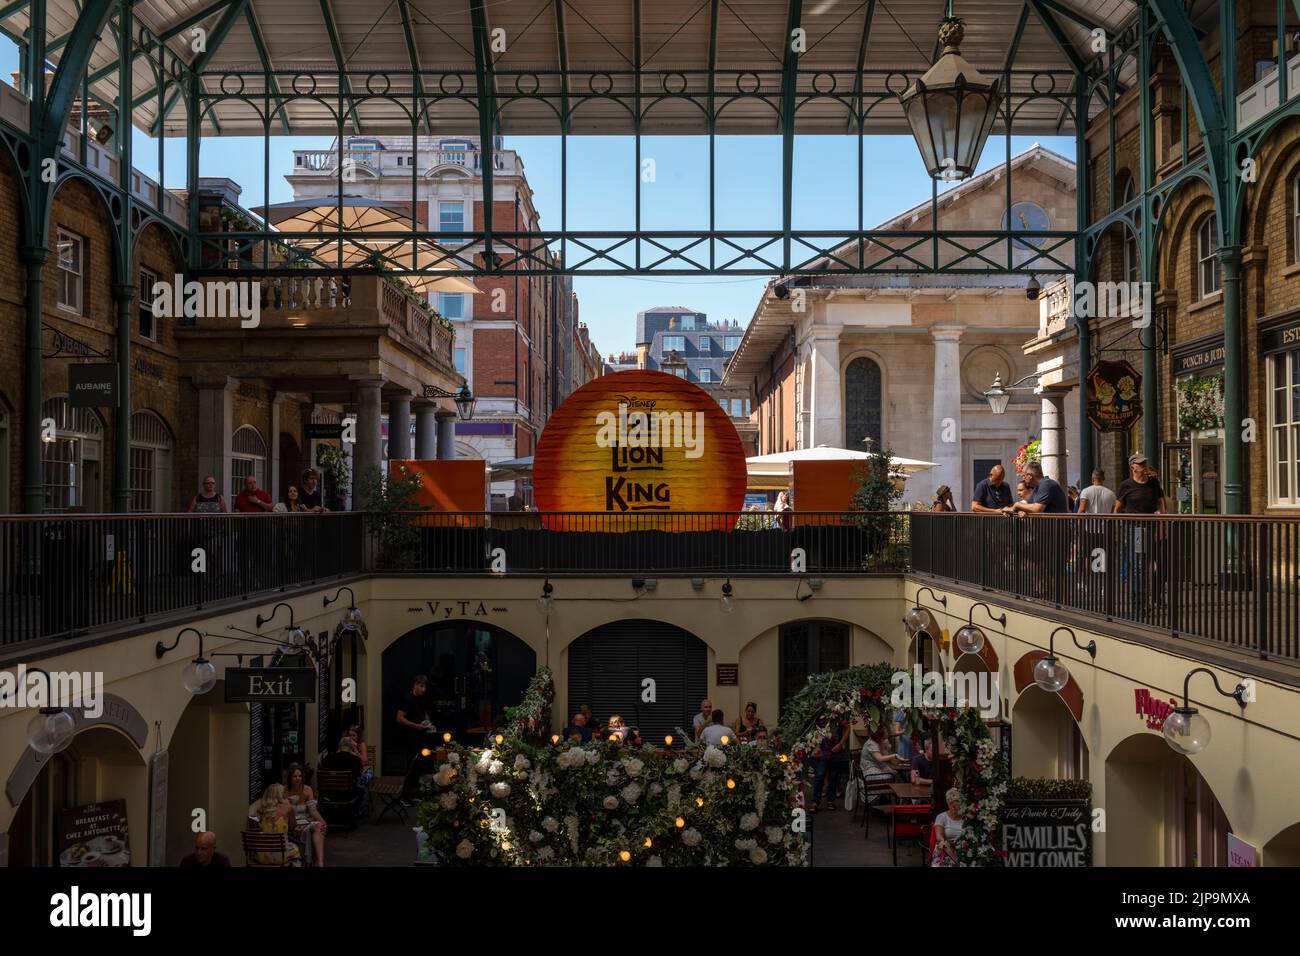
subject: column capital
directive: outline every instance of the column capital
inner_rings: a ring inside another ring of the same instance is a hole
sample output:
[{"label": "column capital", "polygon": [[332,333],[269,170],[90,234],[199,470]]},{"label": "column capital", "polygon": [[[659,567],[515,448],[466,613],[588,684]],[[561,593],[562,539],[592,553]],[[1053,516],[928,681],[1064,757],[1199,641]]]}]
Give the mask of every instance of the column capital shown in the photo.
[{"label": "column capital", "polygon": [[435,414],[436,418],[440,423],[449,419],[453,420],[458,419],[458,412],[448,409],[438,408]]},{"label": "column capital", "polygon": [[935,341],[950,341],[955,342],[959,340],[966,328],[965,326],[932,326],[929,330],[932,337]]},{"label": "column capital", "polygon": [[190,378],[196,388],[203,390],[211,390],[220,389],[233,392],[238,386],[238,380],[231,376],[215,375],[197,375]]}]

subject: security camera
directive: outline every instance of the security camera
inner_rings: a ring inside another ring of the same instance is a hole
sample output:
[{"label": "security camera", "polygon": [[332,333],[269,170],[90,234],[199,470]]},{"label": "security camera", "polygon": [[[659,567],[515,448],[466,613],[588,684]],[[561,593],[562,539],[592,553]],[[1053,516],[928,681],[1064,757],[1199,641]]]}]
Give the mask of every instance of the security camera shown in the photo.
[{"label": "security camera", "polygon": [[1031,275],[1025,289],[1026,298],[1031,301],[1036,301],[1040,296],[1041,286],[1035,275]]}]

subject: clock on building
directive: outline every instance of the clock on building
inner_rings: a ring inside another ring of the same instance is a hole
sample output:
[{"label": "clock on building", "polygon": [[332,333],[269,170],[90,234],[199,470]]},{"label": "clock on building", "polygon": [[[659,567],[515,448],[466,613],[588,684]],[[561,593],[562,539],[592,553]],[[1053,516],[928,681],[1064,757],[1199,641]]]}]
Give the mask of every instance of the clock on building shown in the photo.
[{"label": "clock on building", "polygon": [[[1050,219],[1046,211],[1036,203],[1025,201],[1014,203],[1010,208],[1010,216],[1004,216],[1003,227],[1019,231],[1047,231],[1050,227]],[[1017,238],[1014,243],[1021,249],[1038,248],[1042,242],[1042,238]]]}]

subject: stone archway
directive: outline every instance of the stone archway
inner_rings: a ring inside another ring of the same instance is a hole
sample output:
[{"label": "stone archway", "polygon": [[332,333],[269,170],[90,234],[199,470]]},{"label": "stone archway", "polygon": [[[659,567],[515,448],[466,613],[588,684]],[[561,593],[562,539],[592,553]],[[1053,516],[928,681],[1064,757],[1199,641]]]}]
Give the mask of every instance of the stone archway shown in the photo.
[{"label": "stone archway", "polygon": [[1295,867],[1300,866],[1300,821],[1279,832],[1262,847],[1261,862],[1263,866]]},{"label": "stone archway", "polygon": [[1088,750],[1079,727],[1068,706],[1059,694],[1045,692],[1032,683],[1019,692],[1011,713],[1013,746],[1011,776],[1052,779],[1088,779]]}]

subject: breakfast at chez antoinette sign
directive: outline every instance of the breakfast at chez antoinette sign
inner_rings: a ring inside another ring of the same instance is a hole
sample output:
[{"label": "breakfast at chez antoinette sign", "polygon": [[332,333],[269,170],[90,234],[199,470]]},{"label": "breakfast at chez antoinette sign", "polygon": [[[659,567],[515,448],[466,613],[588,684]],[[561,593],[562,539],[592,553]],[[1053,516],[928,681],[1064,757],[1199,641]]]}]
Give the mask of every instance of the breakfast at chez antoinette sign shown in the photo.
[{"label": "breakfast at chez antoinette sign", "polygon": [[[686,512],[731,512],[716,519],[719,530],[731,527],[744,501],[746,466],[743,445],[729,417],[709,393],[682,378],[653,370],[632,370],[596,378],[572,394],[551,417],[539,441],[534,458],[534,495],[541,512],[588,512],[628,518],[626,522],[584,522],[580,516],[547,515],[547,524],[585,530],[624,530],[657,526],[674,527],[664,516]],[[702,523],[692,521],[692,530],[701,530]]]}]

